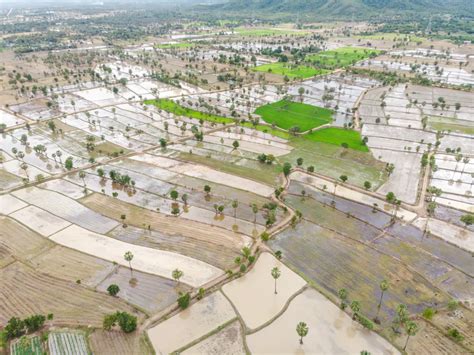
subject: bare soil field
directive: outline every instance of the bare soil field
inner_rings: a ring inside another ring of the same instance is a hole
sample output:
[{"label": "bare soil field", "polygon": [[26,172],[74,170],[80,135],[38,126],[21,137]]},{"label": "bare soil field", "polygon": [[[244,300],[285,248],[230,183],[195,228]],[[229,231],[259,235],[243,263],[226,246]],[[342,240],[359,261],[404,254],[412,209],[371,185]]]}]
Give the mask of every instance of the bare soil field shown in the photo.
[{"label": "bare soil field", "polygon": [[119,286],[120,290],[117,296],[125,300],[150,314],[155,313],[175,302],[180,291],[185,292],[191,289],[182,283],[178,284],[175,281],[157,276],[136,271],[133,272],[133,280],[129,269],[123,267],[119,267],[114,271],[99,284],[97,289],[105,293],[111,284],[115,284]]},{"label": "bare soil field", "polygon": [[93,288],[99,284],[107,275],[113,271],[115,267],[113,264],[102,259],[96,258],[88,255],[59,245],[56,245],[49,250],[31,259],[30,263],[37,271],[50,276],[72,282],[79,282]]},{"label": "bare soil field", "polygon": [[95,354],[106,354],[129,355],[153,355],[155,353],[149,344],[144,335],[135,332],[128,334],[126,334],[121,331],[108,331],[97,329],[88,338],[91,351]]},{"label": "bare soil field", "polygon": [[12,316],[25,317],[34,314],[54,314],[54,324],[59,325],[80,326],[78,325],[101,327],[104,315],[120,310],[135,314],[142,318],[141,314],[137,313],[128,305],[118,299],[88,289],[75,283],[69,282],[43,274],[19,262],[16,262],[0,270],[0,277],[3,281],[0,285],[0,296],[5,301],[0,304],[0,323],[5,324]]},{"label": "bare soil field", "polygon": [[[118,219],[122,213],[127,215],[127,223],[138,228],[145,228],[150,225],[151,230],[172,237],[168,241],[164,240],[155,244],[154,238],[149,238],[151,243],[156,245],[153,247],[164,245],[165,250],[169,249],[186,255],[189,250],[189,246],[195,245],[196,250],[201,246],[207,246],[203,249],[208,251],[211,256],[216,258],[217,264],[225,264],[233,261],[239,250],[248,243],[248,237],[235,233],[201,223],[190,221],[177,224],[175,217],[165,217],[164,215],[121,202],[116,199],[98,194],[93,194],[81,200],[82,203],[93,210],[98,211],[106,216]],[[219,256],[221,246],[225,252],[224,255],[228,255],[229,251],[233,251],[236,253],[231,260],[223,260]],[[185,243],[181,244],[185,237],[191,244]],[[199,256],[194,252],[191,256]],[[152,246],[149,244],[144,242],[144,245]]]}]

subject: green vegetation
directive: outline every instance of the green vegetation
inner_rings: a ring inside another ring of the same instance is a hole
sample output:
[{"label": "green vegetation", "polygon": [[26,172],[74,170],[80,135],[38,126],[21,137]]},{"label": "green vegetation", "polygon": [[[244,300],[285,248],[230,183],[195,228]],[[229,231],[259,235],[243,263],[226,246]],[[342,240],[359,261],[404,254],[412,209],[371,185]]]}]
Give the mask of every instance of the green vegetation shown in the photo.
[{"label": "green vegetation", "polygon": [[332,128],[326,128],[319,130],[313,132],[305,135],[304,138],[312,141],[325,143],[340,146],[346,146],[346,143],[348,148],[364,152],[368,152],[369,150],[367,146],[364,143],[359,132],[354,130],[338,128],[330,127]]},{"label": "green vegetation", "polygon": [[136,329],[137,323],[137,317],[125,312],[116,311],[118,312],[111,314],[105,316],[103,322],[103,328],[106,330],[111,330],[114,326],[118,324],[121,329],[126,333],[132,332]]},{"label": "green vegetation", "polygon": [[278,127],[288,130],[293,127],[298,126],[303,132],[332,122],[332,111],[328,109],[301,103],[294,102],[286,100],[282,100],[277,102],[258,107],[255,112],[255,113],[260,115],[264,121],[270,124],[274,124]]},{"label": "green vegetation", "polygon": [[386,178],[384,171],[385,164],[375,159],[372,155],[360,150],[346,149],[339,145],[324,143],[306,138],[312,134],[298,137],[292,137],[290,143],[294,148],[291,153],[278,158],[281,163],[287,161],[294,164],[298,158],[303,158],[303,168],[313,167],[310,169],[338,180],[341,175],[346,175],[350,178],[351,184],[362,187],[366,181],[370,182],[372,188],[376,189],[385,182]]},{"label": "green vegetation", "polygon": [[23,336],[16,342],[11,346],[11,355],[40,355],[44,353],[40,337],[38,336],[31,337]]},{"label": "green vegetation", "polygon": [[443,117],[437,117],[433,116],[428,118],[428,124],[430,128],[436,131],[450,131],[464,133],[474,135],[474,126],[471,122],[467,121],[461,121],[453,118]]},{"label": "green vegetation", "polygon": [[263,64],[252,69],[260,72],[267,72],[275,74],[284,75],[290,78],[300,78],[304,79],[318,75],[321,75],[329,73],[329,70],[315,68],[310,66],[301,65],[297,65],[281,62],[275,62],[277,63]]},{"label": "green vegetation", "polygon": [[268,36],[283,35],[287,35],[302,36],[308,33],[304,31],[300,31],[288,30],[277,28],[245,28],[241,27],[235,29],[235,33],[244,36]]},{"label": "green vegetation", "polygon": [[165,49],[174,49],[172,48],[180,49],[189,48],[194,46],[195,45],[194,43],[186,42],[179,42],[175,43],[171,43],[157,44],[155,46],[156,48]]},{"label": "green vegetation", "polygon": [[368,58],[374,57],[381,53],[381,51],[351,47],[344,47],[333,50],[326,51],[306,56],[306,61],[310,62],[316,65],[317,67],[325,69],[334,69],[347,67],[352,65],[361,60]]},{"label": "green vegetation", "polygon": [[377,33],[364,34],[356,36],[353,36],[356,38],[372,40],[382,40],[406,42],[421,42],[425,39],[424,38],[413,35],[407,34],[401,34],[393,32],[383,33],[385,32],[375,32]]},{"label": "green vegetation", "polygon": [[153,105],[162,110],[173,113],[175,115],[180,116],[184,116],[201,120],[217,123],[232,123],[235,121],[233,119],[221,116],[206,113],[192,109],[184,107],[173,101],[168,99],[152,99],[150,100],[146,100],[143,102],[147,105]]},{"label": "green vegetation", "polygon": [[265,133],[271,134],[271,135],[285,139],[289,139],[291,135],[287,132],[280,130],[271,128],[271,127],[266,125],[260,124],[255,125],[250,122],[244,122],[240,124],[240,125],[244,127],[252,128],[256,130],[261,131]]}]

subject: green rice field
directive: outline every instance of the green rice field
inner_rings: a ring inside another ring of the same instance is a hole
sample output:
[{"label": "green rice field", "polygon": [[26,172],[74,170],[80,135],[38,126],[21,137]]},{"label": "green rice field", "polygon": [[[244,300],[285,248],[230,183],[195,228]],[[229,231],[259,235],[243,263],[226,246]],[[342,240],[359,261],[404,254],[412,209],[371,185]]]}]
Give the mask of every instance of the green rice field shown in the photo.
[{"label": "green rice field", "polygon": [[330,127],[315,131],[304,136],[306,140],[307,139],[312,141],[325,143],[340,146],[344,143],[348,144],[348,148],[364,152],[368,152],[369,150],[367,146],[363,142],[360,133],[357,131],[347,129]]},{"label": "green rice field", "polygon": [[333,50],[326,51],[306,56],[306,61],[310,62],[320,68],[329,69],[334,69],[346,67],[354,64],[359,61],[372,57],[374,57],[381,53],[381,51],[362,48],[348,47],[344,47]]},{"label": "green rice field", "polygon": [[287,130],[293,127],[298,126],[302,132],[327,124],[332,122],[332,111],[328,109],[301,103],[286,100],[282,100],[277,102],[258,107],[255,112],[257,114],[261,116],[264,121],[270,124],[275,124],[276,126]]},{"label": "green rice field", "polygon": [[281,75],[285,75],[291,78],[300,78],[304,79],[318,75],[323,75],[329,73],[329,70],[315,68],[310,66],[300,65],[291,65],[287,63],[279,62],[274,63],[264,64],[253,68],[254,71],[262,72],[266,72]]},{"label": "green rice field", "polygon": [[184,116],[201,120],[217,123],[232,123],[235,121],[233,119],[221,116],[211,114],[184,107],[173,101],[168,99],[152,99],[150,100],[146,100],[143,102],[147,105],[153,105],[163,110],[174,114],[178,116]]}]

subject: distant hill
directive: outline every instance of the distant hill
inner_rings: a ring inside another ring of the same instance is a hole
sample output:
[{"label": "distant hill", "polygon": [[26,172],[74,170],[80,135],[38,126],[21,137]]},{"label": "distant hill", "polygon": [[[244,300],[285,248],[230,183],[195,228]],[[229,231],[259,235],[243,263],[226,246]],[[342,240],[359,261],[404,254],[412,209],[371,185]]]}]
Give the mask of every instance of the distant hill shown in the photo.
[{"label": "distant hill", "polygon": [[373,15],[384,13],[423,12],[421,13],[463,13],[467,15],[474,16],[474,0],[230,0],[226,3],[219,5],[220,10],[237,11],[264,11],[268,14],[275,13],[300,13],[308,15],[311,13],[317,16],[348,16],[353,14],[358,15],[362,14]]}]

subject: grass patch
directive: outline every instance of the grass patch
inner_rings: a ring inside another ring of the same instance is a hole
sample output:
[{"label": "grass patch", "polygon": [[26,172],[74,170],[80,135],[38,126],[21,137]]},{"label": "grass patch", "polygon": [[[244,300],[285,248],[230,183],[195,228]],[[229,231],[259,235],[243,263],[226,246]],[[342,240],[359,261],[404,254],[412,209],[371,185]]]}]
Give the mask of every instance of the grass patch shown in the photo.
[{"label": "grass patch", "polygon": [[270,135],[285,139],[290,139],[291,135],[287,132],[276,129],[274,129],[269,126],[261,124],[255,125],[249,122],[245,122],[240,124],[240,126],[241,126],[254,129],[262,132],[270,134]]},{"label": "grass patch", "polygon": [[287,130],[293,127],[298,126],[303,132],[322,125],[332,122],[332,111],[328,109],[301,103],[286,100],[282,100],[277,102],[261,106],[256,109],[255,113],[261,116],[264,121],[270,124],[275,124],[276,126]]},{"label": "grass patch", "polygon": [[184,107],[173,101],[168,99],[153,99],[149,100],[145,100],[144,103],[147,105],[153,105],[160,109],[174,114],[178,116],[184,116],[210,122],[227,124],[228,123],[232,123],[235,121],[233,119],[221,116],[211,114]]},{"label": "grass patch", "polygon": [[450,131],[464,133],[474,135],[474,126],[471,122],[467,121],[461,121],[453,118],[441,117],[433,117],[428,117],[428,124],[430,128],[436,131]]},{"label": "grass patch", "polygon": [[362,48],[344,47],[333,50],[326,51],[306,56],[306,61],[310,62],[320,68],[327,69],[332,69],[343,68],[354,64],[359,61],[372,57],[374,57],[381,53],[382,51]]},{"label": "grass patch", "polygon": [[178,49],[189,48],[194,47],[195,44],[194,43],[186,42],[179,42],[175,43],[156,44],[155,47],[155,48],[166,49]]},{"label": "grass patch", "polygon": [[252,161],[243,159],[235,162],[231,162],[220,159],[218,159],[216,155],[206,156],[202,156],[195,154],[180,152],[178,158],[188,161],[198,163],[223,172],[258,181],[271,186],[278,186],[278,176],[281,171],[281,167],[278,165],[269,165],[260,163],[256,161]]},{"label": "grass patch", "polygon": [[266,72],[281,75],[285,75],[291,78],[308,78],[313,76],[326,74],[330,72],[329,70],[316,68],[310,66],[300,65],[294,65],[287,63],[279,62],[274,63],[264,64],[253,68],[254,71],[262,72]]},{"label": "grass patch", "polygon": [[302,36],[307,34],[309,32],[301,31],[295,31],[282,29],[272,28],[236,28],[235,33],[240,35],[247,36],[268,36],[283,35]]},{"label": "grass patch", "polygon": [[346,150],[339,146],[307,139],[307,135],[298,137],[292,137],[289,142],[294,149],[289,154],[279,157],[279,163],[288,162],[295,166],[297,158],[303,158],[303,168],[310,166],[314,166],[316,172],[333,178],[338,179],[340,175],[346,175],[350,177],[350,183],[357,186],[362,187],[365,181],[370,181],[374,190],[386,182],[386,175],[384,172],[385,164],[377,160],[370,154],[358,150],[348,149]]},{"label": "grass patch", "polygon": [[346,143],[350,149],[356,150],[364,152],[368,152],[369,150],[367,146],[363,142],[360,133],[356,131],[348,129],[336,128],[332,127],[330,128],[326,128],[304,135],[304,138],[308,140],[318,142],[322,142],[327,144],[336,145],[341,147],[343,143]]},{"label": "grass patch", "polygon": [[372,34],[353,36],[356,38],[372,40],[384,40],[404,42],[421,42],[425,40],[424,38],[413,35],[407,34],[402,34],[390,32],[390,33],[377,32]]}]

